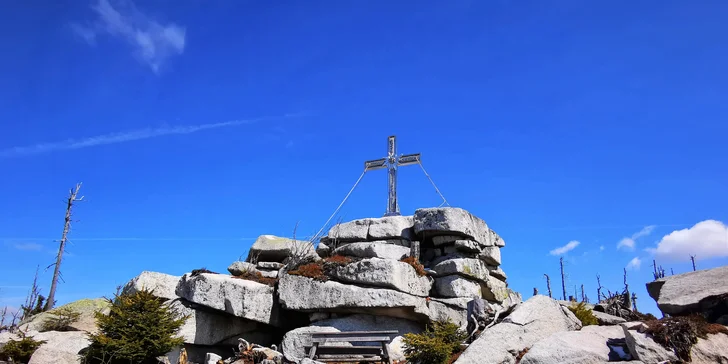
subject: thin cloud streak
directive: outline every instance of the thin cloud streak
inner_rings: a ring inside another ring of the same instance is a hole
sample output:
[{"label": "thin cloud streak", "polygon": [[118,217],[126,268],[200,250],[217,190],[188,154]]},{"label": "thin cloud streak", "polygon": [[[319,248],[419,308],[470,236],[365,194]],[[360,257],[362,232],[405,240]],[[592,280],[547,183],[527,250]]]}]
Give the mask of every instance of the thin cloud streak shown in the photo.
[{"label": "thin cloud streak", "polygon": [[[158,128],[148,128],[124,132],[106,134],[78,140],[74,139],[68,139],[60,142],[42,143],[28,146],[14,147],[0,151],[0,158],[6,158],[40,154],[54,151],[78,149],[97,146],[115,144],[178,134],[189,134],[201,131],[256,123],[270,118],[257,118],[255,119],[235,120],[223,122],[185,126],[164,127]],[[281,118],[288,118],[297,116],[301,114],[286,114]]]},{"label": "thin cloud streak", "polygon": [[579,246],[580,242],[575,240],[572,240],[565,245],[561,247],[554,249],[549,252],[550,255],[562,255],[574,249],[578,246]]}]

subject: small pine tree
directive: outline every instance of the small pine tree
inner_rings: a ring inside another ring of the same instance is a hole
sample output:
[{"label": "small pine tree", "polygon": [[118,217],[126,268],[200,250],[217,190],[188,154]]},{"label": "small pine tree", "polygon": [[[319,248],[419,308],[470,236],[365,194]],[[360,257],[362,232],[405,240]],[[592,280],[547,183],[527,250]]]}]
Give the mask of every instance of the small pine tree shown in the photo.
[{"label": "small pine tree", "polygon": [[0,350],[0,360],[19,363],[27,363],[33,354],[42,344],[46,343],[46,341],[40,340],[34,340],[32,336],[27,336],[24,332],[19,331],[20,340],[9,340]]},{"label": "small pine tree", "polygon": [[95,315],[99,333],[88,335],[91,343],[85,353],[85,363],[94,364],[98,363],[111,364],[146,364],[157,363],[156,358],[169,352],[174,348],[183,344],[183,338],[175,336],[188,317],[181,315],[149,290],[141,290],[134,293],[117,295],[110,301],[111,307],[108,316],[98,312]]},{"label": "small pine tree", "polygon": [[41,324],[40,332],[52,331],[74,331],[73,324],[79,321],[81,314],[68,307],[62,307],[47,312],[53,315],[49,317]]},{"label": "small pine tree", "polygon": [[594,314],[593,314],[592,310],[588,308],[584,302],[579,303],[570,305],[568,308],[582,323],[583,326],[594,325],[598,325],[598,320]]},{"label": "small pine tree", "polygon": [[448,320],[449,321],[436,321],[426,328],[425,332],[418,334],[409,333],[405,334],[403,339],[404,349],[404,353],[408,362],[422,364],[443,364],[448,363],[452,356],[460,350],[460,344],[469,336],[457,327],[459,326]]}]

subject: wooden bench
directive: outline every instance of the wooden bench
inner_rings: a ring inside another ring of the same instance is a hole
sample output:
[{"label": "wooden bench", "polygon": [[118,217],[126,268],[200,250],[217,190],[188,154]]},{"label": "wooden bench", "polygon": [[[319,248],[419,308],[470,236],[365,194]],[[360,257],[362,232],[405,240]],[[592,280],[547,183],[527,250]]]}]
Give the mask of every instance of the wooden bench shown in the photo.
[{"label": "wooden bench", "polygon": [[[312,345],[308,349],[308,356],[310,359],[322,362],[379,362],[392,364],[387,345],[399,331],[393,330],[391,331],[364,331],[342,332],[318,332],[310,333]],[[375,346],[371,345],[357,345],[354,343],[379,343]],[[345,341],[354,344],[352,346],[339,345]],[[327,345],[333,343],[338,345]]]}]

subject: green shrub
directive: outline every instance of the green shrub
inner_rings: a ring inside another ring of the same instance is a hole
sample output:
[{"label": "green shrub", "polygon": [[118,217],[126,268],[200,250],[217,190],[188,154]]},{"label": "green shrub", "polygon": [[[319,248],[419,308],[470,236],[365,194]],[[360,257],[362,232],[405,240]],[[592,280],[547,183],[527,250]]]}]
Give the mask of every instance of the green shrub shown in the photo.
[{"label": "green shrub", "polygon": [[19,363],[27,363],[32,355],[42,344],[46,343],[46,341],[39,341],[35,340],[30,336],[26,336],[24,332],[20,332],[21,340],[9,340],[0,350],[0,360],[5,361],[9,361]]},{"label": "green shrub", "polygon": [[581,321],[583,326],[598,325],[598,321],[596,317],[593,313],[591,309],[589,309],[583,301],[579,303],[568,307],[571,312]]},{"label": "green shrub", "polygon": [[188,317],[182,316],[161,299],[154,296],[150,290],[141,290],[134,293],[117,295],[111,301],[110,314],[106,315],[99,312],[95,314],[97,325],[100,331],[96,334],[89,334],[90,345],[84,354],[85,363],[124,364],[139,364],[156,363],[156,358],[169,352],[174,348],[183,344],[183,339],[175,335]]},{"label": "green shrub", "polygon": [[452,356],[460,351],[460,345],[468,336],[465,332],[459,329],[459,326],[448,320],[449,321],[438,321],[427,327],[425,331],[419,334],[408,333],[403,336],[403,347],[405,356],[409,362],[417,364],[443,364],[448,363]]},{"label": "green shrub", "polygon": [[68,307],[63,307],[47,312],[51,315],[42,322],[41,327],[39,331],[43,332],[48,331],[71,331],[75,330],[70,326],[79,320],[81,314]]}]

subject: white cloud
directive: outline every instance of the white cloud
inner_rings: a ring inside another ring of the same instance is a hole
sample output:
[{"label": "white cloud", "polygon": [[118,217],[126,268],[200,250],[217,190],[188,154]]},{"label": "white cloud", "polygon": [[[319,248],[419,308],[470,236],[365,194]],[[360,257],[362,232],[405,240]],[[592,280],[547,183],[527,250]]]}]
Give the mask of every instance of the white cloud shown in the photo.
[{"label": "white cloud", "polygon": [[14,244],[14,247],[19,250],[34,251],[40,251],[43,249],[43,245],[36,243],[29,242],[27,243],[18,243]]},{"label": "white cloud", "polygon": [[[10,149],[0,150],[0,158],[17,156],[38,154],[60,150],[66,150],[121,143],[175,134],[188,134],[205,130],[249,124],[272,118],[259,118],[255,119],[236,120],[224,122],[194,125],[154,128],[148,128],[124,132],[107,134],[90,137],[83,139],[69,139],[59,142],[41,143],[33,145],[9,148]],[[286,114],[282,118],[294,117],[298,114]]]},{"label": "white cloud", "polygon": [[637,257],[635,257],[627,264],[626,268],[628,269],[637,270],[640,268],[641,264],[641,260]]},{"label": "white cloud", "polygon": [[605,248],[603,245],[599,247],[599,249],[600,251],[604,251],[605,249]]},{"label": "white cloud", "polygon": [[574,240],[569,242],[565,245],[561,247],[551,250],[550,253],[552,255],[562,255],[576,248],[580,243],[579,241]]},{"label": "white cloud", "polygon": [[637,239],[641,237],[650,235],[654,230],[656,226],[654,225],[649,225],[651,226],[646,226],[641,230],[637,233],[633,234],[632,239]]},{"label": "white cloud", "polygon": [[134,56],[151,68],[153,72],[157,73],[165,62],[173,56],[181,55],[184,51],[185,45],[186,29],[173,23],[164,24],[152,19],[139,11],[131,0],[110,0],[115,3],[113,6],[109,0],[98,0],[98,3],[91,7],[98,17],[90,27],[77,24],[71,24],[72,31],[91,45],[95,44],[98,34],[105,33],[117,37],[124,41],[132,48]]},{"label": "white cloud", "polygon": [[646,249],[650,252],[663,259],[675,261],[685,261],[690,259],[690,255],[694,255],[698,259],[721,257],[728,257],[728,227],[722,222],[715,220],[706,220],[700,222],[689,228],[674,231],[669,234],[664,236],[658,243],[656,248]]},{"label": "white cloud", "polygon": [[625,248],[629,250],[634,250],[635,245],[636,243],[634,239],[630,238],[624,238],[617,244],[617,249],[620,249]]},{"label": "white cloud", "polygon": [[631,237],[625,237],[621,239],[617,245],[617,249],[635,250],[636,240],[642,237],[650,235],[656,226],[651,224],[650,226],[646,226],[638,232],[633,234]]}]

